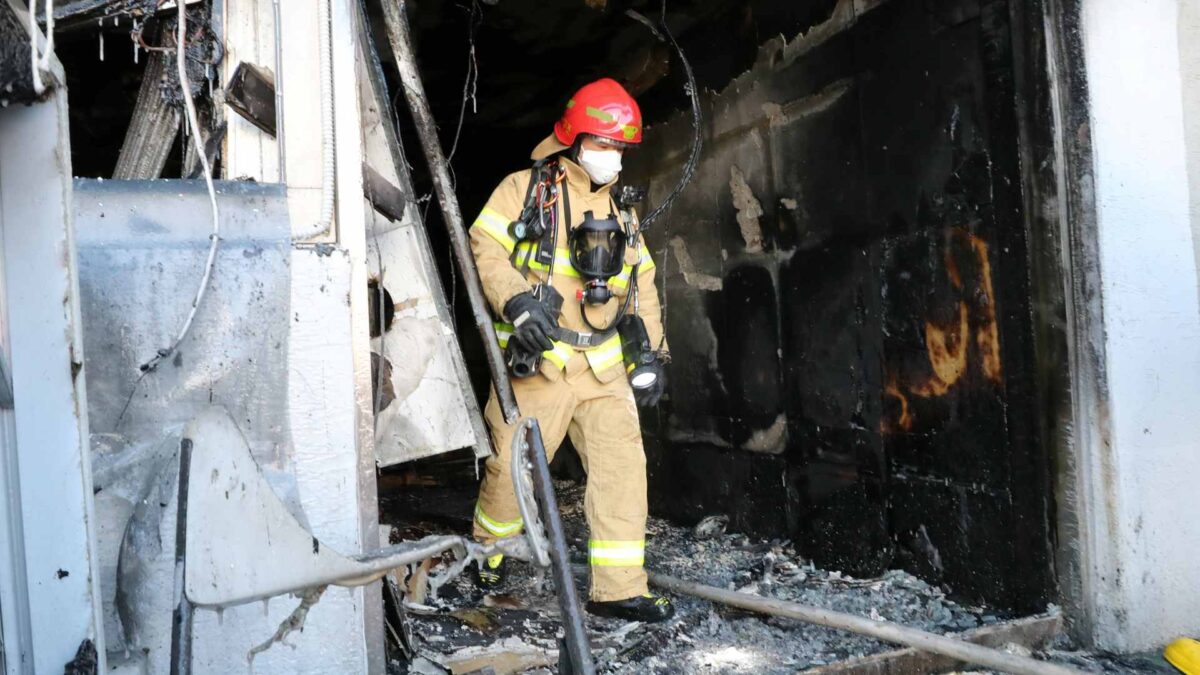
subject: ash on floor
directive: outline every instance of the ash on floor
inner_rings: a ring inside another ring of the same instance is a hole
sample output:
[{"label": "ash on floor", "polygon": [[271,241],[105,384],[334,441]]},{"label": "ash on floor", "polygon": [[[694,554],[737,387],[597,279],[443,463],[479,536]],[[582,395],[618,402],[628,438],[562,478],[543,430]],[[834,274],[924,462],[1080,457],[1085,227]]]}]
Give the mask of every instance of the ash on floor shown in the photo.
[{"label": "ash on floor", "polygon": [[[789,542],[752,540],[737,533],[727,533],[720,518],[708,519],[695,528],[682,528],[652,517],[648,526],[647,567],[667,574],[712,585],[900,623],[928,631],[952,633],[996,623],[1002,618],[985,607],[961,605],[946,597],[945,592],[903,571],[893,571],[874,579],[852,579],[835,571],[819,570],[799,556]],[[599,671],[614,673],[785,673],[896,648],[871,639],[785,619],[762,617],[684,596],[673,598],[678,613],[671,621],[656,625],[631,624],[588,616],[587,620]],[[411,661],[392,661],[392,673],[466,672],[491,663],[499,673],[544,668],[553,663],[561,630],[550,576],[540,577],[529,564],[509,565],[509,577],[497,593],[484,596],[467,573],[409,611],[417,654]],[[583,486],[564,482],[558,484],[560,506],[581,593],[586,597],[586,525],[583,514]],[[1063,661],[1074,657],[1061,651]]]}]

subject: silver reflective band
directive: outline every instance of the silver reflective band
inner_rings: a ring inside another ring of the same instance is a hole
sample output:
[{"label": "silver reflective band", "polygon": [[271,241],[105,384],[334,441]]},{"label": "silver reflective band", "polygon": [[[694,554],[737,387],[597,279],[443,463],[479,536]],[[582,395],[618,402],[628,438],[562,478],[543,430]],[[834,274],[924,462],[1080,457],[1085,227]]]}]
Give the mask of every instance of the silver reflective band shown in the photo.
[{"label": "silver reflective band", "polygon": [[525,311],[518,317],[513,321],[514,328],[519,326],[531,317],[529,311]]},{"label": "silver reflective band", "polygon": [[639,372],[635,372],[631,379],[631,386],[636,389],[644,389],[653,385],[657,379],[656,373],[649,371],[643,371]]}]

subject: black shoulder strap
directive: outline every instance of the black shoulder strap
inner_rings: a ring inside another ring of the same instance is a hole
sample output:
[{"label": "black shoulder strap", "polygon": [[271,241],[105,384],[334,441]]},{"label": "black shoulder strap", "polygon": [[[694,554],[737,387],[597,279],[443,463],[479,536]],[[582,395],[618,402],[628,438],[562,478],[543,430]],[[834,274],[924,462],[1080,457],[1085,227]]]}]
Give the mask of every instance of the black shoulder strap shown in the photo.
[{"label": "black shoulder strap", "polygon": [[[531,168],[522,210],[518,218],[526,222],[535,215],[535,188],[548,160],[542,159],[535,162]],[[518,267],[517,260],[519,246],[514,246],[513,250],[510,255],[510,263],[524,275],[528,273],[530,259],[533,253],[527,252],[522,264]]]},{"label": "black shoulder strap", "polygon": [[[570,190],[570,186],[568,181],[564,179],[561,189],[561,196],[562,208],[564,231],[569,239],[572,225],[571,218],[571,209],[569,196]],[[554,253],[551,249],[548,256],[547,264],[554,259]],[[553,249],[555,244],[550,242],[550,248]]]}]

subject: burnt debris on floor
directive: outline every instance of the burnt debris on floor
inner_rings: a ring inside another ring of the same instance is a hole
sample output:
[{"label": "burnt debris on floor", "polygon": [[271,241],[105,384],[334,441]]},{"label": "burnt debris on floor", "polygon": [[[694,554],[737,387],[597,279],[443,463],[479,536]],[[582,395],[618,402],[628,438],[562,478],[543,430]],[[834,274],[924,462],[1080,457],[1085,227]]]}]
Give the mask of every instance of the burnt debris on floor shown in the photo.
[{"label": "burnt debris on floor", "polygon": [[[942,590],[902,570],[891,570],[875,578],[861,579],[815,566],[788,541],[757,539],[727,529],[728,519],[716,515],[689,529],[654,517],[648,525],[647,568],[663,573],[715,586],[895,622],[937,633],[955,633],[997,625],[1010,618],[988,607],[959,604]],[[791,673],[898,648],[864,637],[790,620],[754,615],[685,596],[674,597],[677,617],[660,625],[633,624],[589,616],[587,622],[600,672],[679,673]],[[433,595],[421,596],[421,569],[398,581],[411,596],[404,601],[410,626],[411,659],[395,651],[389,665],[391,673],[466,673],[489,665],[499,673],[557,666],[557,638],[561,633],[556,602],[549,577],[539,578],[531,565],[515,564],[499,592],[486,596],[466,574]],[[468,484],[461,489],[421,486],[419,479],[406,490],[413,498],[385,505],[385,520],[392,521],[394,538],[468,529],[473,494]],[[583,513],[583,485],[561,480],[557,489],[579,588],[586,589],[586,525]]]}]

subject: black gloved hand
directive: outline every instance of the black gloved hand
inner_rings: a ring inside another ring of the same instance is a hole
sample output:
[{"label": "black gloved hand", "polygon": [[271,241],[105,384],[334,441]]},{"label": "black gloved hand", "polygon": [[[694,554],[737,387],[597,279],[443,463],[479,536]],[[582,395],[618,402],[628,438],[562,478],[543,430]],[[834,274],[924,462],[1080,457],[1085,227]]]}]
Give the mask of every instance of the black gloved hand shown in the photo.
[{"label": "black gloved hand", "polygon": [[525,292],[512,297],[504,306],[504,315],[514,326],[513,338],[521,348],[530,353],[540,353],[555,348],[550,337],[556,333],[557,323],[556,319],[546,307],[533,296],[532,292]]},{"label": "black gloved hand", "polygon": [[662,361],[656,360],[651,367],[656,371],[657,376],[653,384],[642,389],[634,389],[634,396],[636,404],[640,407],[653,407],[658,404],[666,388],[667,380],[666,369]]}]

